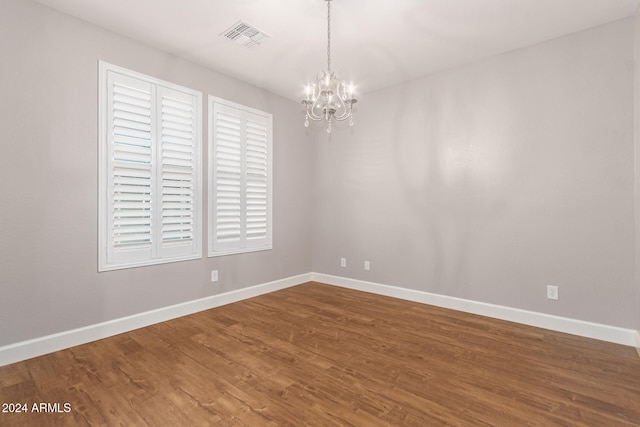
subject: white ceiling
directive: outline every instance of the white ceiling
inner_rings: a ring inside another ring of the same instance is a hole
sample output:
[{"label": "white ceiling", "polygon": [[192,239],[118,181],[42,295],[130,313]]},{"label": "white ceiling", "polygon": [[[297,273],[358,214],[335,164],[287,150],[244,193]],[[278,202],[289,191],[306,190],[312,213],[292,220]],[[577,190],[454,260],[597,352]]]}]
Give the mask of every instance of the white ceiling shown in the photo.
[{"label": "white ceiling", "polygon": [[[341,72],[343,79],[355,81],[357,92],[367,92],[463,64],[609,22],[634,14],[640,0],[333,0],[332,5],[332,68]],[[322,0],[34,0],[40,3],[168,52],[261,87],[291,99],[300,99],[305,83],[326,67],[326,2]],[[271,38],[259,47],[248,49],[221,37],[220,33],[241,19],[269,34]]]}]

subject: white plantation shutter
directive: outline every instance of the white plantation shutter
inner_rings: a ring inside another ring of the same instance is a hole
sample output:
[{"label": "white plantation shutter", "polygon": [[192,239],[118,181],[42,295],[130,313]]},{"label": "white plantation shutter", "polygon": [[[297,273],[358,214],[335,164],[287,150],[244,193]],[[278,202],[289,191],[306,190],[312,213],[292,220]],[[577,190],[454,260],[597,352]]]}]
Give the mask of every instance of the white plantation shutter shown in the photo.
[{"label": "white plantation shutter", "polygon": [[100,271],[197,258],[201,257],[200,240],[201,161],[200,156],[201,136],[200,93],[101,62],[100,67],[100,152],[99,267]]},{"label": "white plantation shutter", "polygon": [[271,249],[272,245],[271,195],[272,187],[271,181],[272,119],[271,115],[210,96],[209,110],[210,118],[209,146],[210,162],[209,256],[213,256],[261,250]]}]

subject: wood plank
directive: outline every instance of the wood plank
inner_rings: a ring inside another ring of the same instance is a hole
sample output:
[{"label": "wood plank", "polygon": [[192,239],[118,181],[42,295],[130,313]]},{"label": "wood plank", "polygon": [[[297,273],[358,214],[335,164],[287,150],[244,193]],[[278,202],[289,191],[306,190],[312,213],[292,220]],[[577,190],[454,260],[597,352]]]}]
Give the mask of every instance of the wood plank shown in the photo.
[{"label": "wood plank", "polygon": [[0,413],[0,426],[116,425],[327,426],[416,426],[437,425],[484,426],[523,425],[556,426],[640,426],[640,360],[632,348],[416,303],[315,283],[305,284],[0,368],[0,401],[8,403],[70,403],[71,413]]}]

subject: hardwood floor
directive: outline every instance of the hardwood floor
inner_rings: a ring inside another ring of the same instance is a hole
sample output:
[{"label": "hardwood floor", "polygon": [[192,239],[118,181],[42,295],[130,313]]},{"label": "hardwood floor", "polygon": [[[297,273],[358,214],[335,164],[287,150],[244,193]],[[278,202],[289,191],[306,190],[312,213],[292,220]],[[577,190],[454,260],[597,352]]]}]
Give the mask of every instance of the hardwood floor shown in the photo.
[{"label": "hardwood floor", "polygon": [[[233,426],[493,426],[640,426],[640,361],[635,349],[415,303],[314,283],[309,283],[0,368],[0,403],[28,403],[28,413],[0,413],[0,425],[14,426],[83,425],[167,426],[210,425]],[[33,404],[43,402],[59,412],[32,412]]]}]

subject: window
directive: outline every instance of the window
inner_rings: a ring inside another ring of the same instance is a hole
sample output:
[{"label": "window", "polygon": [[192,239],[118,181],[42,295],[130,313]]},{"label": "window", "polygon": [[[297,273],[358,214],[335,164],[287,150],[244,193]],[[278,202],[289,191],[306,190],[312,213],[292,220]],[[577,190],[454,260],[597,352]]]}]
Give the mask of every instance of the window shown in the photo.
[{"label": "window", "polygon": [[209,103],[209,256],[216,256],[272,249],[272,115],[210,96]]},{"label": "window", "polygon": [[109,270],[199,258],[202,256],[201,247],[201,115],[202,93],[115,66],[101,61],[99,69],[99,271]]}]

